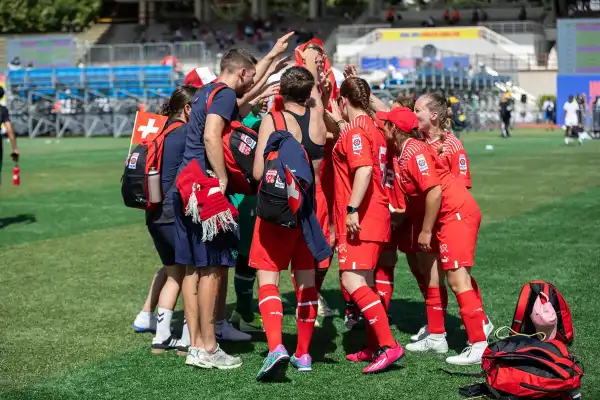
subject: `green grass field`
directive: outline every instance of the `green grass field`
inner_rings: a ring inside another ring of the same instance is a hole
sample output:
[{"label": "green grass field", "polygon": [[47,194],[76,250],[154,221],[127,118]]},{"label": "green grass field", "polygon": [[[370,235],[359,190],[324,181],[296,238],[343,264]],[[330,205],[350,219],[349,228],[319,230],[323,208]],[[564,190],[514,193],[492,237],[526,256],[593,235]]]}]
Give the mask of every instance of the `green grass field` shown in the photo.
[{"label": "green grass field", "polygon": [[[183,359],[173,354],[154,356],[150,353],[151,334],[135,334],[130,327],[145,298],[150,280],[159,263],[143,222],[143,213],[123,207],[120,195],[120,179],[129,141],[106,139],[20,140],[22,186],[11,186],[11,165],[5,159],[0,190],[0,267],[0,399],[239,399],[329,398],[428,399],[459,399],[457,388],[475,382],[476,378],[453,375],[447,372],[478,372],[476,367],[462,369],[445,365],[444,356],[408,354],[398,368],[377,376],[361,376],[362,367],[345,362],[346,351],[356,349],[362,341],[362,333],[345,333],[339,316],[329,321],[316,331],[312,347],[314,372],[303,374],[288,370],[289,383],[259,384],[254,380],[268,346],[261,334],[250,344],[222,346],[229,352],[242,355],[245,365],[234,371],[201,370],[183,365]],[[474,273],[482,289],[486,311],[497,327],[509,324],[520,288],[527,280],[544,279],[555,283],[571,305],[577,339],[571,349],[585,363],[584,399],[600,399],[600,343],[598,339],[600,243],[600,140],[566,148],[559,134],[516,131],[512,140],[501,140],[497,134],[471,134],[464,137],[473,172],[474,194],[483,212]],[[424,303],[403,259],[397,267],[395,295],[392,305],[395,337],[403,344],[424,322]],[[282,278],[282,293],[285,298],[284,340],[292,350],[295,344],[294,299],[289,278]],[[447,323],[452,354],[462,349],[466,340],[455,299],[451,298]],[[324,294],[332,307],[341,308],[336,266],[326,280]],[[175,327],[179,329],[183,312],[176,312]],[[232,286],[229,292],[230,307],[235,298]],[[494,151],[485,151],[485,144],[494,144]]]}]

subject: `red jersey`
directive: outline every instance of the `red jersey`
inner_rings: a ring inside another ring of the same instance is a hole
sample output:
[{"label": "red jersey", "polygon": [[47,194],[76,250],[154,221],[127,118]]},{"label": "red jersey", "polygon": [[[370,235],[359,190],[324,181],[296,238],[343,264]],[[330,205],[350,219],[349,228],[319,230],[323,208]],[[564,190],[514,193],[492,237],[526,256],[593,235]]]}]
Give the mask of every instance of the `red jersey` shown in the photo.
[{"label": "red jersey", "polygon": [[[463,183],[466,188],[470,189],[472,186],[470,174],[469,161],[465,150],[461,141],[454,135],[450,132],[447,132],[446,139],[443,144],[443,151],[439,156],[442,163],[457,179]],[[434,140],[427,142],[437,154],[440,141],[439,139]]]},{"label": "red jersey", "polygon": [[407,200],[407,213],[417,218],[422,218],[425,208],[425,192],[430,188],[440,184],[442,188],[442,197],[440,211],[436,222],[442,223],[467,216],[479,211],[477,204],[472,196],[463,184],[456,179],[449,171],[443,167],[443,161],[433,153],[430,147],[424,143],[410,137],[404,144],[401,153],[397,159],[397,166],[400,176],[400,181]]},{"label": "red jersey", "polygon": [[391,206],[395,209],[405,209],[406,205],[405,196],[402,190],[400,179],[396,166],[397,165],[396,160],[398,155],[396,148],[392,146],[388,148],[388,154],[387,171],[385,185],[386,190]]},{"label": "red jersey", "polygon": [[346,208],[349,204],[356,169],[363,166],[373,166],[372,177],[364,197],[359,207],[358,213],[361,230],[357,239],[365,241],[386,242],[390,240],[391,222],[389,207],[389,200],[384,187],[384,182],[387,175],[387,144],[383,134],[374,124],[371,118],[366,115],[360,115],[344,127],[333,149],[334,183],[335,187],[334,208],[334,224],[337,238],[342,242],[348,241],[346,230]]}]

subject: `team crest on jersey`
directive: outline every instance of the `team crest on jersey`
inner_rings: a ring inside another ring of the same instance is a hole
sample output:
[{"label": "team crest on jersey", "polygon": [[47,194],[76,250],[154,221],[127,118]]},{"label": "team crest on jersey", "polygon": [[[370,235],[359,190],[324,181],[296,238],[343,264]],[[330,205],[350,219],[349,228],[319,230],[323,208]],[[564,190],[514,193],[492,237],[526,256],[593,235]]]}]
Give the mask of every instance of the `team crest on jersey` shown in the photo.
[{"label": "team crest on jersey", "polygon": [[460,154],[459,157],[459,169],[462,170],[467,170],[467,163],[466,158],[464,154]]},{"label": "team crest on jersey", "polygon": [[352,144],[353,150],[354,152],[358,152],[362,151],[362,139],[360,134],[353,134],[352,139]]},{"label": "team crest on jersey", "polygon": [[245,143],[243,142],[241,142],[238,147],[238,149],[242,154],[246,155],[250,155],[251,151],[251,147]]},{"label": "team crest on jersey", "polygon": [[416,157],[417,164],[420,172],[423,172],[428,170],[428,165],[424,155],[420,154]]},{"label": "team crest on jersey", "polygon": [[128,168],[131,169],[136,169],[138,157],[139,157],[139,153],[132,153],[130,158]]},{"label": "team crest on jersey", "polygon": [[253,150],[256,145],[256,141],[247,135],[245,134],[241,134],[240,138],[242,142],[243,142]]},{"label": "team crest on jersey", "polygon": [[265,181],[270,184],[271,184],[275,183],[277,177],[277,173],[276,169],[269,169],[265,175]]}]

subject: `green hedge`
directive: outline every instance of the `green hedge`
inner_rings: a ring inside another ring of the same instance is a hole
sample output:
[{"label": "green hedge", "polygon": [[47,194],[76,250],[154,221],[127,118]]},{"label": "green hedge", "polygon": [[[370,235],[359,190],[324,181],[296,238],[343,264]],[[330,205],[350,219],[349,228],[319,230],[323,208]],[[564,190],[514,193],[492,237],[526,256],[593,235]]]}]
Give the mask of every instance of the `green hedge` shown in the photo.
[{"label": "green hedge", "polygon": [[537,102],[538,108],[539,109],[541,110],[544,102],[548,99],[554,102],[556,109],[556,96],[554,95],[540,95],[538,98]]},{"label": "green hedge", "polygon": [[59,32],[64,25],[69,25],[75,27],[84,28],[90,24],[98,15],[101,4],[101,0],[0,0],[0,25],[2,33],[23,33],[46,32]]}]

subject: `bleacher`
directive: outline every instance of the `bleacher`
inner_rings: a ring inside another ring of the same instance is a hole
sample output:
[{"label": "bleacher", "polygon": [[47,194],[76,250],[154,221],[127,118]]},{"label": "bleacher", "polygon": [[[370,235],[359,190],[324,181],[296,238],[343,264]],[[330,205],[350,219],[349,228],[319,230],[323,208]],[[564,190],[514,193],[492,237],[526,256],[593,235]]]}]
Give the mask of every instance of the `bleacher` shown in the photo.
[{"label": "bleacher", "polygon": [[42,135],[55,135],[59,137],[65,135],[108,135],[113,136],[130,135],[134,118],[140,106],[144,105],[148,111],[156,112],[178,84],[182,83],[183,76],[174,71],[172,67],[160,65],[41,69],[9,71],[6,84],[10,91],[9,104],[16,134],[26,134],[32,137]]}]

